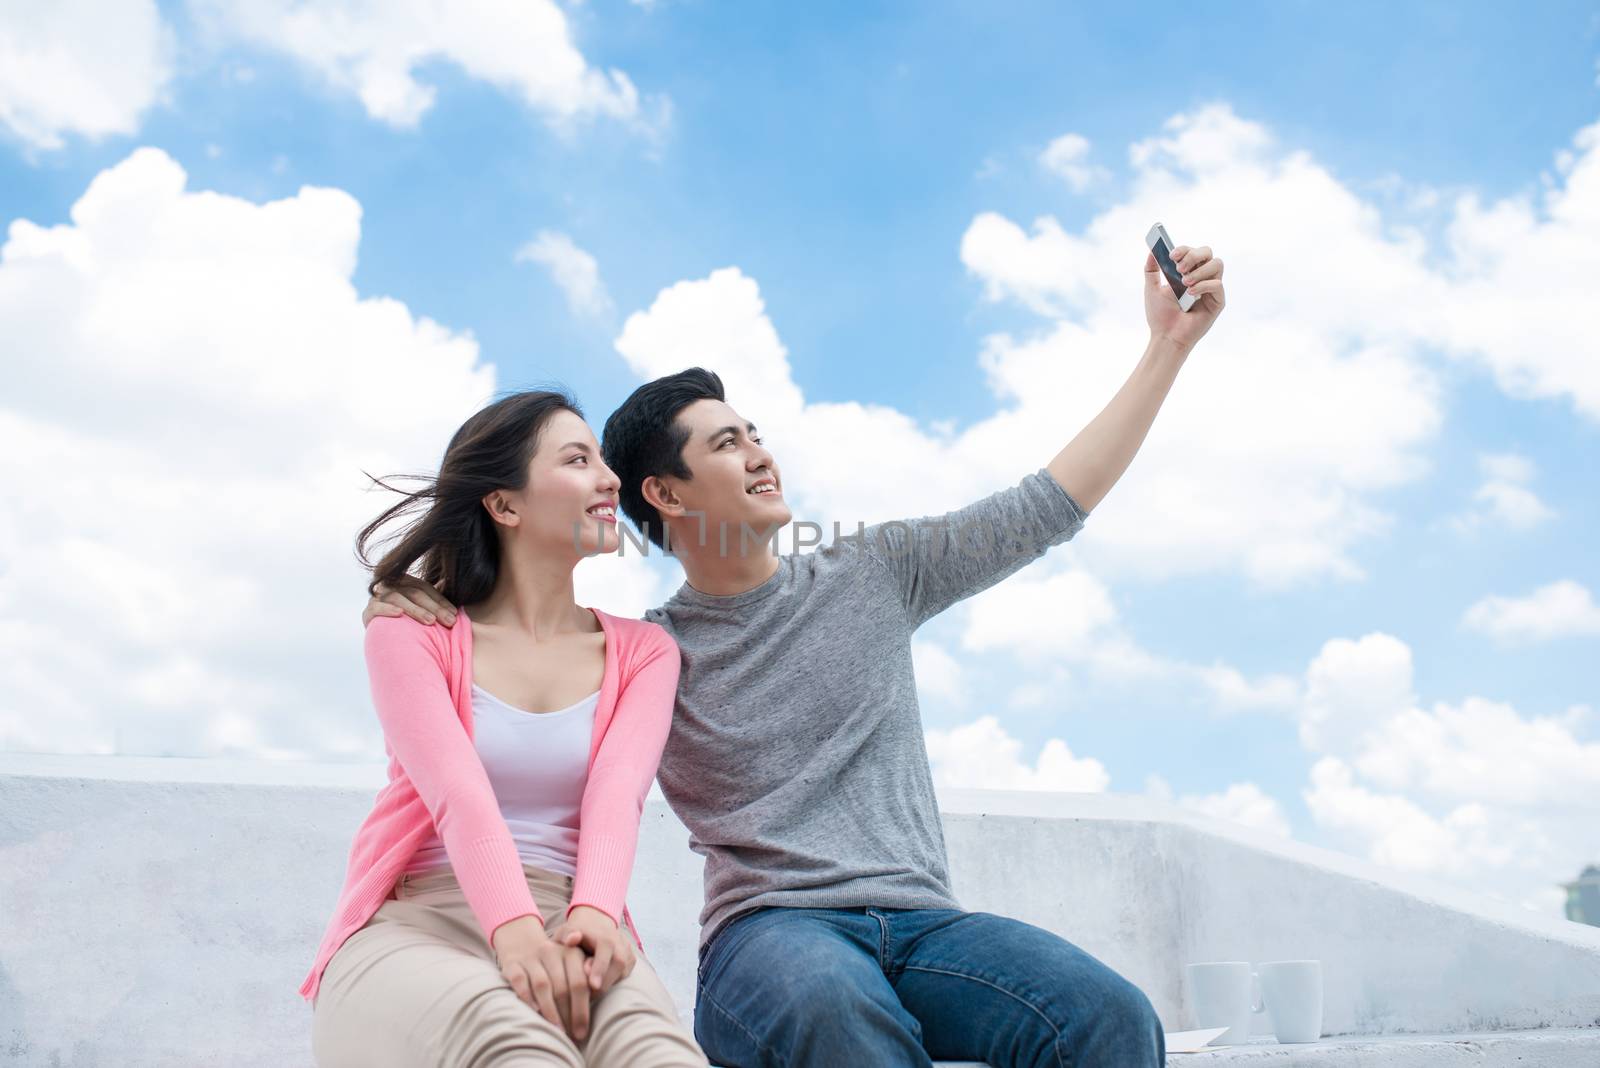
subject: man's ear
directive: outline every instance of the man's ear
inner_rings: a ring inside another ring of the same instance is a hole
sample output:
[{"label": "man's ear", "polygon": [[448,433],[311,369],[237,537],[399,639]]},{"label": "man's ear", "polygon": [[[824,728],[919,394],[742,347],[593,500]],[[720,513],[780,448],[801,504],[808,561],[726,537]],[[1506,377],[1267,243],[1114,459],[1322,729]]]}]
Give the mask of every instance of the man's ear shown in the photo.
[{"label": "man's ear", "polygon": [[670,485],[657,476],[650,476],[641,483],[641,493],[645,500],[664,518],[683,514],[685,508]]}]

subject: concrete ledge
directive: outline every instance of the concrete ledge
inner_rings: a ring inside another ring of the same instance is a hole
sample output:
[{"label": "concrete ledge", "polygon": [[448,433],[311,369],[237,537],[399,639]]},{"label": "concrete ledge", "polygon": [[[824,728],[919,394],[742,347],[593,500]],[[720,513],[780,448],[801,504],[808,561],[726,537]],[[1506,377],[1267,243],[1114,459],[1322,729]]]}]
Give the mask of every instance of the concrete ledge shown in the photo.
[{"label": "concrete ledge", "polygon": [[[380,766],[0,754],[0,1053],[25,1063],[309,1065],[309,1007],[295,994],[338,893],[350,841],[385,776]],[[1600,930],[1418,879],[1399,879],[1344,855],[1278,839],[1139,796],[950,791],[941,795],[956,891],[967,908],[1007,914],[1060,933],[1145,990],[1169,1032],[1191,1028],[1181,965],[1194,960],[1316,958],[1325,962],[1325,1036],[1403,1035],[1384,1049],[1415,1050],[1416,1034],[1497,1033],[1494,1043],[1556,1041],[1560,1029],[1600,1027]],[[687,848],[687,832],[659,801],[646,806],[630,901],[649,956],[685,1015],[692,1006],[702,859]],[[1363,1064],[1360,1042],[1346,1037],[1303,1046],[1232,1047],[1172,1058],[1176,1065],[1250,1056],[1313,1057],[1348,1049],[1351,1061],[1278,1060],[1282,1064]],[[1451,1040],[1428,1053],[1441,1065],[1467,1046]],[[1252,1023],[1271,1042],[1263,1015]]]},{"label": "concrete ledge", "polygon": [[1315,1043],[1281,1045],[1268,1038],[1254,1038],[1248,1043],[1168,1058],[1173,1068],[1249,1065],[1276,1068],[1434,1068],[1438,1066],[1470,1065],[1474,1068],[1593,1068],[1600,1065],[1600,1028],[1587,1028],[1463,1034],[1402,1035],[1324,1039]]}]

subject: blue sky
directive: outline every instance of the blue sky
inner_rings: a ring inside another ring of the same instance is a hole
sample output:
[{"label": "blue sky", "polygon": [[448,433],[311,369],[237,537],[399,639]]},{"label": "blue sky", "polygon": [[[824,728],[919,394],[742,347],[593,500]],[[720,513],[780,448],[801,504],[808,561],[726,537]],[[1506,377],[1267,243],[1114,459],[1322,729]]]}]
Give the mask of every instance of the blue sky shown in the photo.
[{"label": "blue sky", "polygon": [[[1067,641],[1029,658],[998,651],[970,616],[951,612],[918,635],[958,665],[959,682],[924,693],[928,727],[951,733],[989,713],[1030,771],[1050,738],[1103,768],[1112,791],[1164,790],[1207,810],[1383,860],[1399,847],[1381,829],[1414,809],[1451,827],[1433,844],[1475,857],[1420,868],[1550,910],[1549,882],[1600,858],[1600,843],[1561,795],[1484,789],[1490,840],[1545,824],[1564,828],[1546,849],[1508,860],[1462,837],[1474,798],[1418,764],[1314,805],[1303,794],[1319,759],[1359,766],[1362,748],[1307,745],[1305,711],[1327,643],[1390,634],[1408,649],[1417,707],[1499,701],[1514,709],[1513,741],[1465,725],[1455,765],[1526,744],[1525,774],[1572,788],[1600,785],[1594,624],[1597,426],[1582,364],[1595,365],[1592,336],[1542,363],[1509,341],[1479,359],[1445,317],[1406,339],[1405,360],[1437,383],[1436,427],[1371,455],[1421,463],[1407,478],[1342,480],[1316,443],[1261,484],[1387,513],[1391,527],[1342,542],[1339,517],[1313,528],[1364,576],[1307,564],[1263,585],[1248,564],[1253,527],[1272,518],[1272,500],[1239,515],[1240,528],[1171,569],[1157,556],[1184,554],[1182,499],[1154,495],[1166,471],[1203,493],[1211,477],[1240,481],[1239,442],[1269,456],[1280,443],[1239,430],[1251,407],[1321,406],[1318,398],[1263,392],[1225,417],[1230,445],[1205,458],[1208,363],[1265,343],[1247,325],[1284,292],[1309,303],[1320,281],[1394,255],[1400,228],[1459,220],[1455,197],[1525,204],[1546,223],[1544,193],[1567,184],[1554,162],[1598,116],[1593,6],[1236,4],[1162,11],[1033,4],[744,5],[596,0],[561,7],[567,38],[591,69],[624,71],[642,99],[635,115],[578,114],[569,128],[468,62],[426,55],[409,72],[435,95],[413,125],[387,120],[268,28],[280,5],[258,0],[253,28],[209,3],[161,5],[168,69],[152,100],[107,132],[57,122],[58,146],[18,125],[0,87],[0,195],[6,219],[60,225],[94,179],[151,145],[187,173],[187,185],[256,205],[298,198],[304,186],[341,189],[360,204],[356,296],[391,298],[476,346],[501,389],[558,381],[575,389],[597,429],[674,329],[662,292],[731,266],[754,282],[805,405],[878,405],[902,414],[922,436],[873,431],[869,448],[774,440],[780,461],[839,475],[813,502],[838,507],[890,469],[919,513],[960,503],[914,486],[924,480],[973,487],[996,488],[1041,465],[1103,405],[1140,355],[1113,328],[1087,347],[1118,372],[1064,378],[1059,404],[1038,377],[1023,407],[998,400],[979,355],[1000,336],[1004,352],[1050,342],[1061,325],[1137,315],[1137,288],[1105,305],[1095,276],[1138,281],[1143,225],[1114,241],[1097,228],[1127,206],[1158,210],[1177,240],[1209,243],[1239,271],[1220,327],[1185,368],[1166,408],[1185,407],[1187,468],[1142,455],[1078,538],[1083,556],[1054,553],[1039,575],[1087,575],[1115,601],[1120,637],[1175,672],[1117,680],[1101,672],[1109,646]],[[1226,109],[1213,142],[1249,156],[1247,128],[1268,131],[1267,173],[1295,154],[1379,220],[1359,250],[1301,239],[1325,203],[1312,198],[1246,238],[1247,203],[1226,208],[1228,166],[1180,176],[1187,195],[1153,203],[1130,148],[1211,107]],[[1431,284],[1501,324],[1527,314],[1544,290],[1526,265],[1548,254],[1548,228],[1499,268],[1529,291],[1499,311],[1457,277],[1468,269],[1440,238],[1409,265]],[[516,255],[543,230],[563,235],[595,261],[610,305],[586,315],[541,266]],[[1027,417],[1027,436],[916,457],[942,423],[957,439],[1013,407]],[[1290,682],[1276,699],[1230,703],[1197,681],[1197,665]],[[1094,175],[1079,189],[1040,159],[1063,134],[1083,137]],[[185,732],[178,701],[149,745],[170,752],[253,748]],[[1304,329],[1336,347],[1373,307],[1370,295]],[[1139,556],[1103,542],[1140,514],[1171,525]],[[1035,225],[1044,216],[1093,258],[1060,269]],[[94,728],[66,740],[0,731],[0,748],[93,747]],[[348,747],[279,737],[259,752],[352,755]],[[1285,269],[1256,297],[1248,264],[1259,248]],[[630,359],[615,342],[637,312],[647,354]],[[1563,717],[1554,758],[1535,740],[1540,717]],[[1478,616],[1520,620],[1497,631],[1462,624],[1472,607],[1497,596]],[[1575,609],[1534,595],[1558,581],[1583,592]],[[1050,308],[1051,269],[1089,278],[1090,299],[1064,281]],[[1050,694],[1016,703],[993,699],[1041,678]],[[353,616],[360,599],[357,579],[326,603]],[[1280,349],[1302,320],[1274,303]],[[404,421],[374,400],[359,425]],[[763,424],[763,398],[734,395],[733,404]],[[1506,383],[1521,370],[1544,383],[1531,397]],[[359,694],[359,662],[347,661],[336,684]],[[246,688],[262,663],[243,658],[232,677]],[[1001,264],[967,252],[992,234]],[[1117,526],[1118,497],[1147,501]],[[445,437],[415,427],[421,456]],[[1358,425],[1368,416],[1354,404],[1331,422]],[[820,426],[809,407],[783,429]],[[43,366],[56,341],[21,352]],[[441,400],[440,427],[467,413]],[[1018,266],[1037,251],[1045,276]],[[24,43],[37,27],[0,29]],[[1399,416],[1372,438],[1405,432]],[[676,581],[658,568],[653,593]]]}]

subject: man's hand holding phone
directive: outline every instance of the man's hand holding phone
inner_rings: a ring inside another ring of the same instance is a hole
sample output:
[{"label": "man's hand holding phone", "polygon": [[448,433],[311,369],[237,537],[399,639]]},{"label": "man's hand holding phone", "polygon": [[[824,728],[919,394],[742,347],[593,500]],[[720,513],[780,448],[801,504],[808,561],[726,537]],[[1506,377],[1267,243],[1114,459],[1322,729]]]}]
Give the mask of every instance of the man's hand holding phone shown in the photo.
[{"label": "man's hand holding phone", "polygon": [[1223,260],[1214,256],[1209,246],[1173,245],[1160,222],[1152,226],[1146,238],[1148,249],[1144,270],[1145,282],[1144,291],[1146,316],[1153,338],[1165,338],[1187,352],[1208,331],[1226,304],[1222,280]]}]

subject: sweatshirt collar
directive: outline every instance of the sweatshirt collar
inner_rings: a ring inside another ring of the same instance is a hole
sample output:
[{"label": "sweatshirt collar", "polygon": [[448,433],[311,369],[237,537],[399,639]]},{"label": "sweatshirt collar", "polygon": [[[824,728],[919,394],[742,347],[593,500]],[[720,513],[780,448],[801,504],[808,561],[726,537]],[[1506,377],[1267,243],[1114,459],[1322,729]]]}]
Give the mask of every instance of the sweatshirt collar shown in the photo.
[{"label": "sweatshirt collar", "polygon": [[673,600],[697,606],[716,608],[732,608],[745,606],[764,599],[784,586],[792,566],[793,554],[788,554],[779,558],[779,566],[771,576],[761,584],[739,593],[727,595],[713,595],[694,588],[686,580],[673,595]]}]

